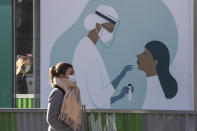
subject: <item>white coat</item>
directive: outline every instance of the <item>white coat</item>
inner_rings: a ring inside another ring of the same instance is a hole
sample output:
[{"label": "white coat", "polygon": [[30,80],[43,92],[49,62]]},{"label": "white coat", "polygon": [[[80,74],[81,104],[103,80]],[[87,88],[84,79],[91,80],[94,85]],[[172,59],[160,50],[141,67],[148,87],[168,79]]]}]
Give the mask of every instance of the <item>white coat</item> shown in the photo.
[{"label": "white coat", "polygon": [[176,95],[176,96],[170,99],[167,99],[165,96],[159,80],[158,75],[154,75],[156,76],[147,77],[147,88],[145,97],[144,102],[142,108],[142,109],[157,110],[177,110],[175,109],[181,110],[179,109],[184,108],[183,103],[181,103],[181,99],[183,99],[179,97],[180,95],[179,90]]},{"label": "white coat", "polygon": [[159,109],[163,109],[166,104],[167,99],[165,97],[164,93],[160,84],[160,82],[158,77],[157,75],[155,76],[147,77],[147,88],[145,97],[144,102],[142,109],[155,109],[155,110]]},{"label": "white coat", "polygon": [[110,109],[111,107],[111,98],[115,91],[113,86],[112,85],[102,58],[98,50],[92,41],[87,37],[85,37],[85,38],[81,40],[75,50],[73,58],[73,65],[75,73],[77,84],[80,89],[82,104],[86,105],[87,110],[88,109]]}]

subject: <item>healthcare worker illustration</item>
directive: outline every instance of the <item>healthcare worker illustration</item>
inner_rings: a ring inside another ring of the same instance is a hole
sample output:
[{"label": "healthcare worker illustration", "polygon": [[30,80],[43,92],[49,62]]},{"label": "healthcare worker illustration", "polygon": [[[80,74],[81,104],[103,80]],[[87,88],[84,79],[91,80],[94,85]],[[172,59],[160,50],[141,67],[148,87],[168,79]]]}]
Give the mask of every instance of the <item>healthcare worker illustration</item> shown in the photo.
[{"label": "healthcare worker illustration", "polygon": [[144,52],[138,55],[137,56],[138,69],[143,71],[146,73],[147,79],[147,89],[145,98],[144,103],[142,107],[142,109],[169,109],[170,103],[175,100],[174,97],[176,96],[178,89],[177,81],[175,79],[171,74],[169,70],[170,60],[170,55],[167,46],[163,43],[159,41],[151,41],[145,45],[145,49]]},{"label": "healthcare worker illustration", "polygon": [[[76,48],[74,52],[73,61],[73,67],[74,67],[77,84],[79,86],[81,94],[82,104],[85,104],[88,109],[107,109],[111,108],[111,104],[118,100],[122,98],[128,93],[129,89],[128,87],[123,87],[119,95],[117,96],[113,96],[114,92],[121,80],[125,77],[126,73],[132,69],[132,66],[130,65],[125,66],[119,75],[112,81],[110,79],[106,68],[103,60],[96,46],[97,43],[100,42],[109,49],[112,44],[114,35],[117,30],[118,22],[118,15],[116,11],[111,7],[104,5],[100,5],[97,9],[94,14],[91,14],[86,17],[84,21],[85,28],[89,31],[88,35],[83,38],[79,43]],[[108,43],[108,45],[104,44]]]}]

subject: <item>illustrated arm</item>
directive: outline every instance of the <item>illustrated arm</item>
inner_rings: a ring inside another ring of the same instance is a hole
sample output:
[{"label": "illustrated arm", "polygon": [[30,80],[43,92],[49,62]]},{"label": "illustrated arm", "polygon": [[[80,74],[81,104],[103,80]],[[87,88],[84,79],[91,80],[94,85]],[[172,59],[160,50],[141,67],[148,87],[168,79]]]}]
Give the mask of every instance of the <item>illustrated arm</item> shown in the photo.
[{"label": "illustrated arm", "polygon": [[122,70],[120,74],[112,81],[112,84],[115,90],[117,88],[120,82],[125,76],[127,72],[132,70],[132,65],[126,65]]}]

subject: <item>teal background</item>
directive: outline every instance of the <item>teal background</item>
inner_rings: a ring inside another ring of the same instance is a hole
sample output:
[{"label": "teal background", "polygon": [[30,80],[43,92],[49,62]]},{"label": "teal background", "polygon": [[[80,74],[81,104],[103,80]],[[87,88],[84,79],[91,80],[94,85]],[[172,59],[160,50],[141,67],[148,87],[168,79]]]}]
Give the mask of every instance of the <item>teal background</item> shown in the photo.
[{"label": "teal background", "polygon": [[[75,23],[57,39],[52,49],[50,59],[50,64],[53,65],[60,61],[66,61],[72,64],[72,59],[74,51],[79,41],[86,36],[88,32],[84,26],[84,18],[89,14],[95,12],[96,8],[100,5],[108,5],[114,8],[118,12],[120,23],[116,36],[113,42],[112,48],[109,50],[103,47],[101,43],[97,43],[97,47],[101,54],[111,79],[112,80],[119,74],[125,65],[130,64],[135,59],[137,54],[141,53],[144,49],[144,45],[150,41],[155,40],[161,41],[166,44],[169,50],[171,57],[171,64],[174,59],[177,50],[178,44],[178,34],[176,25],[174,19],[172,15],[164,3],[160,0],[126,0],[122,1],[118,0],[91,0],[86,6],[81,15]],[[147,82],[146,77],[144,72],[134,69],[133,71],[129,72],[119,85],[119,86],[114,95],[119,94],[123,86],[128,85],[126,84],[131,83],[134,87],[133,99],[130,103],[127,96],[113,104],[112,103],[112,108],[121,109],[141,109],[144,99],[146,91]]]},{"label": "teal background", "polygon": [[0,53],[0,75],[1,84],[0,87],[0,107],[4,107],[9,108],[7,107],[12,107],[12,9],[11,0],[1,0],[0,3],[0,46],[1,44]]},{"label": "teal background", "polygon": [[0,5],[11,5],[12,3],[12,1],[10,0],[1,0],[0,3]]}]

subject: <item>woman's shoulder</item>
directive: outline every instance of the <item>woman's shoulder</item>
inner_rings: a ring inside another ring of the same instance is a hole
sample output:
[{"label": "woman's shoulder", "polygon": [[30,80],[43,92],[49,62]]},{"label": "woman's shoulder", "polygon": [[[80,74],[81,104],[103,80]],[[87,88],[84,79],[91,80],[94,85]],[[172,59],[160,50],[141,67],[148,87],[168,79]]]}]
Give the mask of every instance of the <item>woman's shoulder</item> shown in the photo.
[{"label": "woman's shoulder", "polygon": [[53,88],[53,89],[50,94],[49,96],[49,100],[53,98],[60,99],[58,98],[63,98],[64,96],[63,92],[59,89],[57,88]]}]

